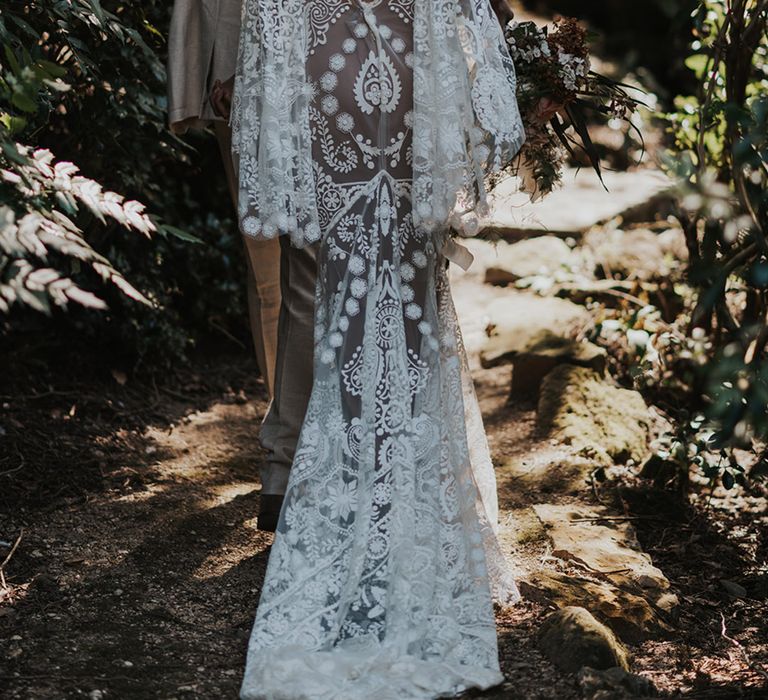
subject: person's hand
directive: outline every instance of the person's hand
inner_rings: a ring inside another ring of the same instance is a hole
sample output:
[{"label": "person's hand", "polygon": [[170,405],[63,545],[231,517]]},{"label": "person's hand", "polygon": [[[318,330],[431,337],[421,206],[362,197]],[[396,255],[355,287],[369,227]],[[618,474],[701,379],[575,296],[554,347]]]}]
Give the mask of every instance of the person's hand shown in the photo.
[{"label": "person's hand", "polygon": [[549,121],[559,112],[564,108],[564,104],[552,99],[548,97],[542,97],[539,102],[536,111],[536,117],[541,123],[545,123]]},{"label": "person's hand", "polygon": [[235,75],[222,83],[220,80],[216,80],[213,85],[210,96],[210,101],[214,112],[217,116],[228,120],[230,116]]}]

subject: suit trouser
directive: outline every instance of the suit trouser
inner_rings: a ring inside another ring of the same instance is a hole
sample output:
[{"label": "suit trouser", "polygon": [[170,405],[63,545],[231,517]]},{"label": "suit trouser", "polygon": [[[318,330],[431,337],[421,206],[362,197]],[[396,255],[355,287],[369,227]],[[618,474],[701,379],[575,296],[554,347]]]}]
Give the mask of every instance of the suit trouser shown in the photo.
[{"label": "suit trouser", "polygon": [[[248,290],[251,324],[258,362],[267,382],[272,400],[261,428],[260,441],[267,453],[261,472],[262,494],[284,494],[312,388],[313,374],[315,285],[317,272],[317,245],[299,249],[292,246],[287,236],[261,241],[245,236],[249,269]],[[233,199],[236,203],[238,190],[230,153],[231,133],[226,122],[216,121],[215,126]]]},{"label": "suit trouser", "polygon": [[[278,324],[281,300],[280,277],[280,248],[277,240],[257,240],[251,237],[243,236],[248,270],[247,279],[247,294],[251,331],[258,365],[267,387],[270,399],[274,394],[274,380],[276,356],[278,341]],[[215,121],[214,125],[221,152],[231,196],[236,207],[239,187],[236,182],[231,153],[231,130],[225,121]]]},{"label": "suit trouser", "polygon": [[284,494],[297,443],[310,397],[313,381],[314,329],[315,285],[317,273],[317,245],[300,248],[292,247],[288,235],[279,236],[281,251],[280,271],[282,299],[278,328],[277,360],[275,371],[275,395],[262,425],[260,440],[268,455],[261,470],[262,494]]}]

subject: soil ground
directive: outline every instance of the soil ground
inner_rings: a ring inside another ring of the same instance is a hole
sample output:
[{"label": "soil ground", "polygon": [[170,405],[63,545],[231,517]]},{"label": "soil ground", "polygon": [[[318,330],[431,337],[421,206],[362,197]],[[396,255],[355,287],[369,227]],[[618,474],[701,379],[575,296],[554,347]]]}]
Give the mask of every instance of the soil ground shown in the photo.
[{"label": "soil ground", "polygon": [[[0,541],[0,560],[19,544],[2,570],[6,586],[0,590],[0,697],[8,700],[51,698],[235,698],[272,536],[256,530],[261,452],[256,435],[266,407],[264,387],[248,354],[219,351],[152,382],[141,383],[106,369],[89,373],[36,364],[30,357],[12,356],[18,378],[6,377],[0,400]],[[726,508],[724,500],[686,505],[663,493],[648,491],[629,473],[617,488],[629,516],[636,518],[643,546],[666,573],[682,602],[678,624],[669,638],[632,646],[633,671],[649,676],[664,695],[689,698],[768,698],[764,668],[768,655],[765,622],[766,579],[755,575],[756,562],[765,561],[768,543],[744,493],[740,509]],[[552,607],[528,599],[515,608],[498,611],[500,653],[507,683],[475,697],[567,700],[582,697],[576,677],[559,673],[536,649],[535,632]],[[534,406],[507,404],[508,367],[476,372],[476,381],[494,457],[531,455],[554,448],[533,437]],[[522,492],[500,479],[501,501],[505,510],[541,501],[542,492]],[[511,553],[524,572],[540,566],[548,552],[535,544]],[[731,598],[719,580],[741,581],[748,589],[747,597]]]}]

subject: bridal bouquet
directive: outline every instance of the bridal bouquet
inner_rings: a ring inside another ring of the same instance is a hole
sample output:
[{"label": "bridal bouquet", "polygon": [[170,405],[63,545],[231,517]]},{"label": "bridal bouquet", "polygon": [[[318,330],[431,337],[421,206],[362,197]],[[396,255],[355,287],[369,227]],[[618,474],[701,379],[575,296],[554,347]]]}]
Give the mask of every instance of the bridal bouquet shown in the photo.
[{"label": "bridal bouquet", "polygon": [[551,31],[532,22],[510,21],[504,30],[509,52],[514,62],[518,81],[518,101],[527,139],[511,170],[522,179],[522,190],[531,194],[531,199],[536,200],[551,192],[560,182],[567,155],[581,149],[586,153],[590,163],[602,181],[599,156],[589,134],[587,119],[589,112],[626,121],[633,127],[630,118],[639,103],[625,91],[629,86],[592,71],[586,31],[574,18],[558,18]]}]

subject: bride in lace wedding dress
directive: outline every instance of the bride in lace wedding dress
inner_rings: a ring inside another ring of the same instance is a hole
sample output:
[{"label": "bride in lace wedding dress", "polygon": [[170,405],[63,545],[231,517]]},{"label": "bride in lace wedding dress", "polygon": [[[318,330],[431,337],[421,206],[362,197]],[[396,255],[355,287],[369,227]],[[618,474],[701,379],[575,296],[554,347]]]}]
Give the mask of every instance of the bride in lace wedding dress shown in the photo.
[{"label": "bride in lace wedding dress", "polygon": [[246,234],[263,237],[289,233],[297,246],[319,241],[313,387],[271,553],[250,640],[241,699],[391,699],[444,697],[501,683],[493,605],[516,603],[518,592],[496,538],[498,512],[495,478],[447,280],[446,255],[455,258],[447,229],[460,227],[484,205],[483,174],[508,162],[525,139],[516,106],[514,69],[503,49],[500,28],[486,0],[308,0],[246,0],[232,120],[240,166],[241,224]]}]

